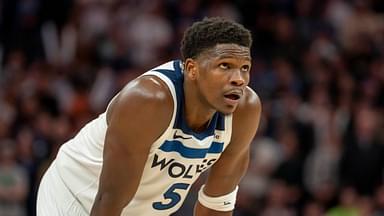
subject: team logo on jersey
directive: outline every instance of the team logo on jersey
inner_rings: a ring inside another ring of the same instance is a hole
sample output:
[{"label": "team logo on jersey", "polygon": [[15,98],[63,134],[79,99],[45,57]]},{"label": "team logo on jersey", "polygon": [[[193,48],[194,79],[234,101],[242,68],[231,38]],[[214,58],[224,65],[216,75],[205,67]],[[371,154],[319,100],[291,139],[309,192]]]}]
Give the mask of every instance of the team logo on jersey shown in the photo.
[{"label": "team logo on jersey", "polygon": [[217,141],[218,140],[220,139],[220,135],[219,134],[215,134],[214,137]]}]

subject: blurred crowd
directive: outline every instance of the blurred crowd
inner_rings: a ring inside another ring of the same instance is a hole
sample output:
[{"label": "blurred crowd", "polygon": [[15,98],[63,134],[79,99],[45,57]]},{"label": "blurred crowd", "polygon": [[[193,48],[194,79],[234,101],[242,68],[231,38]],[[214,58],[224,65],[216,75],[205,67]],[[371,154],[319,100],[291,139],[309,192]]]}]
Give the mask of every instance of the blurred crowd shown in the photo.
[{"label": "blurred crowd", "polygon": [[[252,50],[253,62],[250,86],[258,92],[263,104],[263,113],[260,128],[253,142],[249,170],[241,183],[235,216],[291,216],[295,215],[312,216],[324,215],[333,216],[373,216],[384,215],[384,118],[384,1],[378,0],[231,0],[4,0],[0,0],[0,216],[35,216],[35,203],[37,187],[42,174],[55,156],[60,145],[75,134],[84,124],[104,111],[109,100],[130,80],[158,64],[180,57],[179,44],[183,31],[193,22],[207,16],[220,16],[239,21],[252,31],[254,42]],[[190,216],[198,186],[195,186],[177,216]]]}]

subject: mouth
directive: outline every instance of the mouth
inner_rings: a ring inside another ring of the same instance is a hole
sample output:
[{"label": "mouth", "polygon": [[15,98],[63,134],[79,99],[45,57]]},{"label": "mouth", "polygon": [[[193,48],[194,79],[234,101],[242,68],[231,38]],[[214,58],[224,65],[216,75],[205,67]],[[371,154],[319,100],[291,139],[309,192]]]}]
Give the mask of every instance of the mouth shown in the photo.
[{"label": "mouth", "polygon": [[244,93],[240,90],[232,90],[234,91],[230,91],[225,94],[224,93],[224,97],[226,102],[227,103],[231,105],[236,105],[239,101],[243,94]]},{"label": "mouth", "polygon": [[235,93],[232,93],[224,95],[225,98],[232,100],[239,100],[241,96],[241,95]]}]

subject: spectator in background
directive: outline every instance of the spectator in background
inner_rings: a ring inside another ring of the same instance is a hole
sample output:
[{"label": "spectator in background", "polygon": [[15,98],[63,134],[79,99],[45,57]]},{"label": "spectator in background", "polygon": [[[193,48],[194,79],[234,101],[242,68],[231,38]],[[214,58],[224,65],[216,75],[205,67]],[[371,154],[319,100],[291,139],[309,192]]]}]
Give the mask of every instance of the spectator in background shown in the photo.
[{"label": "spectator in background", "polygon": [[328,210],[326,214],[328,216],[336,216],[340,215],[351,216],[359,216],[359,206],[358,208],[359,197],[353,187],[344,187],[343,189],[342,187],[339,197],[339,203],[334,207]]},{"label": "spectator in background", "polygon": [[384,156],[383,147],[377,138],[377,131],[380,127],[378,114],[377,111],[368,105],[363,104],[355,108],[351,129],[345,136],[344,144],[344,151],[341,160],[340,174],[343,185],[349,185],[356,189],[357,194],[373,196],[375,189],[379,187],[383,181]]},{"label": "spectator in background", "polygon": [[26,215],[26,201],[28,190],[29,184],[28,179],[28,175],[25,169],[17,163],[15,152],[15,143],[10,140],[2,140],[0,143],[0,214],[3,216],[22,216]]},{"label": "spectator in background", "polygon": [[149,67],[148,62],[157,64],[163,61],[167,58],[167,48],[172,41],[172,30],[169,22],[166,20],[165,13],[164,1],[161,0],[152,1],[147,4],[143,4],[144,7],[145,5],[145,9],[136,15],[130,27],[130,32],[127,33],[130,37],[131,47],[129,48],[136,51],[129,54],[132,60],[137,66]]},{"label": "spectator in background", "polygon": [[31,128],[25,127],[20,129],[16,135],[16,157],[17,161],[22,168],[26,171],[28,184],[27,194],[26,201],[26,205],[28,212],[35,212],[35,203],[37,190],[36,185],[38,181],[35,175],[37,171],[38,167],[38,161],[35,155],[34,151],[36,150],[34,147],[34,134]]},{"label": "spectator in background", "polygon": [[382,183],[377,189],[374,196],[374,200],[373,202],[375,210],[374,211],[374,216],[377,216],[384,215],[384,186]]},{"label": "spectator in background", "polygon": [[273,216],[277,215],[282,216],[293,216],[297,215],[297,211],[294,207],[290,205],[291,203],[291,193],[289,187],[285,181],[281,180],[274,180],[271,184],[270,189],[267,195],[266,194],[266,199],[264,207],[265,208],[261,211],[260,216]]},{"label": "spectator in background", "polygon": [[[279,132],[278,138],[278,142],[282,149],[282,157],[281,161],[272,175],[272,178],[276,180],[276,182],[281,182],[280,184],[271,186],[277,186],[279,192],[282,187],[282,192],[287,193],[285,203],[286,206],[294,209],[299,206],[299,203],[303,196],[303,184],[302,180],[303,172],[303,163],[300,151],[297,133],[296,131],[290,128],[282,128]],[[270,189],[273,190],[273,188]]]},{"label": "spectator in background", "polygon": [[304,205],[302,213],[303,216],[323,216],[325,212],[325,208],[322,204],[315,201],[309,201]]},{"label": "spectator in background", "polygon": [[252,141],[251,158],[248,171],[241,182],[239,190],[239,199],[237,203],[238,212],[241,215],[258,215],[263,208],[262,204],[265,197],[269,192],[269,189],[272,185],[272,176],[282,159],[282,152],[279,144],[273,139],[263,134],[265,127],[261,126],[259,129],[260,135]]}]

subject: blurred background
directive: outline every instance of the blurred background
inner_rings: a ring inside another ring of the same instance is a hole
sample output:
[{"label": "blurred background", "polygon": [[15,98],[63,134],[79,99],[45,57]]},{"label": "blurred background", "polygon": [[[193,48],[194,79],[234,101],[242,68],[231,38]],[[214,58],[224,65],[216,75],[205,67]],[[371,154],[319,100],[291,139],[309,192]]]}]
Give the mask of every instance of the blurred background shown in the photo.
[{"label": "blurred background", "polygon": [[[48,0],[0,0],[0,216],[34,216],[37,187],[42,174],[55,156],[60,145],[75,134],[84,124],[104,111],[108,102],[127,82],[151,68],[172,59],[180,58],[179,45],[183,31],[193,22],[207,16],[221,16],[238,21],[253,31],[254,43],[252,50],[253,64],[250,86],[257,91],[263,103],[263,111],[260,128],[252,144],[252,158],[248,172],[241,183],[235,216],[261,215],[266,216],[281,216],[302,215],[306,216],[327,215],[331,216],[384,215],[384,186],[383,182],[384,148],[384,1],[380,0],[232,0]],[[182,209],[174,214],[178,216],[190,216],[198,186],[194,186]]]}]

